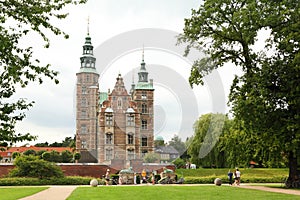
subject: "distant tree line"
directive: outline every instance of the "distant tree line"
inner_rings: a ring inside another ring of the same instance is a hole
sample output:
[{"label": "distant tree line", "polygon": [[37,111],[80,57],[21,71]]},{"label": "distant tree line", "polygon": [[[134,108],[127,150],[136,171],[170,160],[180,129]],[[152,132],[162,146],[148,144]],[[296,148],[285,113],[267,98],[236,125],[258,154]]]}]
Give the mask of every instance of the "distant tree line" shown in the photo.
[{"label": "distant tree line", "polygon": [[74,138],[70,137],[65,137],[65,139],[63,141],[59,143],[60,142],[56,142],[49,144],[48,142],[40,143],[35,144],[34,146],[39,147],[75,147],[75,143],[76,139],[74,136]]}]

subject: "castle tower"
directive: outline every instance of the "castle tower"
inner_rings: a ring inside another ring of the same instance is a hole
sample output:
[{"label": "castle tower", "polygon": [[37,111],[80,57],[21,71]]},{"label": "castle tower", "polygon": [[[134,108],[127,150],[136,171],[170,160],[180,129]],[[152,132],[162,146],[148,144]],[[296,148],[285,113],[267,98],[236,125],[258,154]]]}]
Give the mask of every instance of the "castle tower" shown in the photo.
[{"label": "castle tower", "polygon": [[146,69],[146,64],[144,61],[144,49],[142,55],[142,60],[140,69],[138,73],[138,82],[133,89],[133,93],[132,95],[133,101],[135,101],[137,105],[138,112],[140,113],[140,118],[139,123],[140,131],[139,140],[140,142],[139,149],[141,159],[147,153],[153,152],[154,148],[154,95],[153,80],[148,81],[148,73]]},{"label": "castle tower", "polygon": [[93,54],[93,47],[91,42],[91,38],[88,31],[83,48],[83,52],[81,58],[80,56],[81,66],[79,72],[75,75],[77,76],[76,93],[76,136],[77,134],[76,148],[77,150],[89,152],[94,158],[97,158],[97,129],[98,125],[97,119],[97,115],[99,91],[99,86],[98,82],[99,78],[99,74],[97,72],[95,67],[96,59]]}]

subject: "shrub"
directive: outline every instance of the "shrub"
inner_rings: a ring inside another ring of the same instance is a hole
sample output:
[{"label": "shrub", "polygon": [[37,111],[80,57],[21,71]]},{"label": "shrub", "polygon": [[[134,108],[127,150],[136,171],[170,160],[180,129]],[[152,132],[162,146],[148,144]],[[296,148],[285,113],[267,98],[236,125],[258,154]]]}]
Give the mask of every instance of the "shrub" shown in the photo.
[{"label": "shrub", "polygon": [[81,158],[81,154],[79,152],[75,152],[77,153],[74,153],[73,157],[75,161],[77,161]]},{"label": "shrub", "polygon": [[183,159],[179,158],[177,158],[177,159],[173,161],[173,163],[176,167],[177,168],[181,168],[185,167],[185,161]]},{"label": "shrub", "polygon": [[37,156],[29,155],[30,156],[26,156],[22,155],[24,156],[17,157],[14,163],[15,164],[15,168],[10,171],[9,176],[12,177],[34,177],[42,179],[42,178],[57,177],[63,177],[63,173],[61,169],[53,163],[41,159]]},{"label": "shrub", "polygon": [[72,162],[73,156],[71,152],[67,150],[63,151],[61,154],[61,158],[63,163],[68,163]]},{"label": "shrub", "polygon": [[27,155],[36,155],[36,151],[32,149],[29,149],[25,151],[24,150],[23,155],[29,156]]},{"label": "shrub", "polygon": [[[95,179],[91,177],[80,177],[74,176],[72,177],[52,178],[44,179],[34,178],[14,177],[4,178],[0,178],[0,186],[15,186],[34,185],[89,185],[91,179]],[[98,183],[99,183],[102,181],[99,179],[97,179]]]}]

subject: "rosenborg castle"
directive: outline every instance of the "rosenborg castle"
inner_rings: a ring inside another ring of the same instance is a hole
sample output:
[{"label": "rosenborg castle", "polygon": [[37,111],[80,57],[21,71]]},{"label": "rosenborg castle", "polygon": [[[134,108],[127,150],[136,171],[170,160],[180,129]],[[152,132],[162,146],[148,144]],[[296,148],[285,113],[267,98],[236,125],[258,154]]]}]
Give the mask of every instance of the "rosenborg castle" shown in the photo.
[{"label": "rosenborg castle", "polygon": [[106,164],[110,164],[112,159],[119,159],[127,161],[135,159],[141,159],[146,154],[154,151],[154,95],[153,80],[149,80],[143,54],[138,75],[138,82],[131,85],[130,91],[126,90],[121,73],[116,75],[115,85],[112,91],[105,92],[99,90],[99,84],[101,84],[100,76],[96,69],[96,59],[93,54],[93,48],[90,35],[87,34],[83,48],[83,52],[80,58],[80,67],[79,71],[76,75],[77,79],[76,88],[76,149],[81,152],[83,161],[88,162],[94,162]]}]

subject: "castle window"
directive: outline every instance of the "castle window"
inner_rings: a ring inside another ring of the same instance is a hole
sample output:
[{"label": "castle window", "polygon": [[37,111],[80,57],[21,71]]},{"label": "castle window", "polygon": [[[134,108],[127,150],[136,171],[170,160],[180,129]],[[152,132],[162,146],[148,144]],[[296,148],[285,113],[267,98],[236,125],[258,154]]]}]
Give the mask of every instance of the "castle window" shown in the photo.
[{"label": "castle window", "polygon": [[106,153],[105,154],[106,160],[111,160],[113,155],[113,150],[111,149],[106,149]]},{"label": "castle window", "polygon": [[87,144],[86,141],[82,141],[81,143],[81,147],[82,149],[86,149],[87,148]]},{"label": "castle window", "polygon": [[86,110],[82,110],[81,113],[81,118],[83,119],[87,118],[87,114]]},{"label": "castle window", "polygon": [[128,160],[130,160],[135,159],[134,150],[135,149],[128,149],[127,152],[127,156]]},{"label": "castle window", "polygon": [[142,104],[142,113],[147,113],[147,105],[146,104]]},{"label": "castle window", "polygon": [[82,98],[81,101],[81,106],[86,106],[87,105],[87,101],[86,98]]},{"label": "castle window", "polygon": [[132,115],[128,115],[127,118],[127,126],[134,126],[135,125],[134,120],[134,116]]},{"label": "castle window", "polygon": [[142,120],[142,124],[141,129],[143,130],[147,130],[147,120]]},{"label": "castle window", "polygon": [[142,158],[149,152],[146,150],[142,150],[142,156],[141,154]]},{"label": "castle window", "polygon": [[89,82],[90,80],[90,75],[87,74],[86,77],[86,81]]},{"label": "castle window", "polygon": [[106,144],[113,144],[113,137],[112,133],[107,133],[106,136]]},{"label": "castle window", "polygon": [[147,99],[147,93],[144,91],[143,90],[141,97],[143,99]]},{"label": "castle window", "polygon": [[148,146],[148,141],[146,136],[143,136],[142,139],[142,146]]},{"label": "castle window", "polygon": [[131,133],[130,132],[127,136],[128,142],[128,144],[134,144],[134,135]]},{"label": "castle window", "polygon": [[113,116],[111,115],[106,115],[106,126],[112,126],[113,124]]},{"label": "castle window", "polygon": [[84,85],[82,88],[82,94],[86,94],[86,87]]},{"label": "castle window", "polygon": [[120,98],[119,97],[117,103],[118,109],[121,109],[122,107],[122,99]]},{"label": "castle window", "polygon": [[87,133],[87,129],[86,125],[81,125],[81,134],[86,134]]}]

